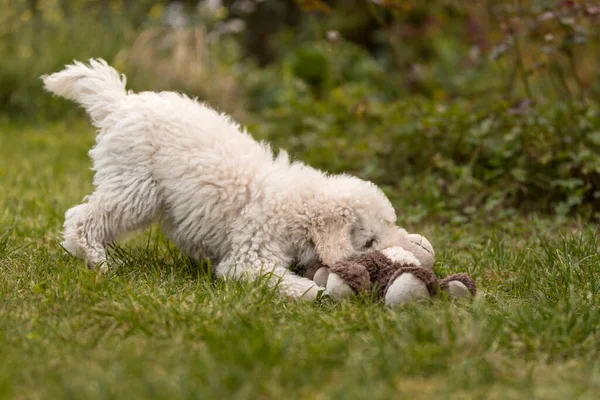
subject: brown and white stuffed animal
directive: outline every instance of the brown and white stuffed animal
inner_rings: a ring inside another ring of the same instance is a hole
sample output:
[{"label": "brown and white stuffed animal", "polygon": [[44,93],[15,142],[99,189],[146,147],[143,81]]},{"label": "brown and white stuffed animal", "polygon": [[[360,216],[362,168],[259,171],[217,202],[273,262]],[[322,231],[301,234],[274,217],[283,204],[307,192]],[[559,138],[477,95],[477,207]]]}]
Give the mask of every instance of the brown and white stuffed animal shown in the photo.
[{"label": "brown and white stuffed animal", "polygon": [[366,290],[374,290],[378,296],[383,297],[386,305],[394,306],[410,302],[428,299],[436,295],[441,291],[445,291],[450,298],[469,298],[474,297],[477,291],[475,281],[466,274],[456,274],[439,281],[433,270],[435,253],[429,241],[421,235],[413,234],[408,236],[408,240],[400,246],[395,246],[379,251],[374,251],[346,260],[337,263],[329,267],[319,263],[312,264],[307,270],[306,276],[314,281],[320,286],[326,287],[328,294],[335,299],[341,299]]}]

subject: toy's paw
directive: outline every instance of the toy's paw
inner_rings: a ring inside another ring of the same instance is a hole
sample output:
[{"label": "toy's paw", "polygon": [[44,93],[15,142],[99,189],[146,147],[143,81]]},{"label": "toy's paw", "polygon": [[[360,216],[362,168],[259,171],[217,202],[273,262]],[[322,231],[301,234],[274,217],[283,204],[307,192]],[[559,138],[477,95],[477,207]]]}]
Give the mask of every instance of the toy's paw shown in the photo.
[{"label": "toy's paw", "polygon": [[329,268],[325,267],[321,267],[315,272],[313,277],[312,278],[312,279],[318,286],[325,287],[327,286],[328,278],[330,273],[329,272]]},{"label": "toy's paw", "polygon": [[408,303],[417,301],[424,301],[428,300],[438,292],[437,279],[434,273],[428,269],[415,266],[401,267],[391,278],[385,290],[385,304],[388,306],[397,306]]},{"label": "toy's paw", "polygon": [[389,306],[396,306],[416,301],[421,301],[429,299],[430,297],[425,283],[410,273],[405,273],[396,279],[388,288],[385,295],[385,304]]},{"label": "toy's paw", "polygon": [[342,261],[333,265],[329,270],[326,287],[328,294],[335,299],[340,299],[349,297],[353,294],[369,288],[370,284],[370,277],[368,272],[364,266],[356,262],[350,261]]},{"label": "toy's paw", "polygon": [[473,298],[477,292],[476,282],[468,275],[464,273],[460,273],[447,277],[440,281],[439,285],[441,290],[448,293],[449,298],[454,299],[464,298],[469,299]]},{"label": "toy's paw", "polygon": [[340,300],[344,298],[347,298],[354,294],[354,290],[340,277],[334,273],[328,273],[328,277],[326,285],[326,293],[332,298],[336,300]]},{"label": "toy's paw", "polygon": [[419,234],[409,234],[404,241],[400,242],[400,246],[412,253],[419,261],[421,266],[427,268],[432,269],[435,261],[435,253],[431,244],[425,237]]}]

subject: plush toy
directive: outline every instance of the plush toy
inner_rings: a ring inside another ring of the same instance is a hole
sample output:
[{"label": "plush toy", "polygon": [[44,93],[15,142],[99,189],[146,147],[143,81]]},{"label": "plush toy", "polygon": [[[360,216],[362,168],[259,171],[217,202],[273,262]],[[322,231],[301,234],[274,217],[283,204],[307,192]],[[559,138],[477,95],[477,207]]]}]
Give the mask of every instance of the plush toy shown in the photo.
[{"label": "plush toy", "polygon": [[385,304],[391,306],[427,299],[438,294],[440,290],[446,292],[450,298],[470,298],[476,295],[476,285],[472,278],[465,274],[458,274],[450,276],[442,280],[438,280],[433,270],[434,259],[435,255],[432,247],[428,240],[421,235],[411,234],[402,246],[391,247],[381,251],[373,251],[348,260],[339,262],[330,267],[317,263],[313,264],[307,269],[306,276],[314,281],[320,286],[326,287],[328,294],[337,300],[365,290],[374,290],[377,294],[385,299]]}]

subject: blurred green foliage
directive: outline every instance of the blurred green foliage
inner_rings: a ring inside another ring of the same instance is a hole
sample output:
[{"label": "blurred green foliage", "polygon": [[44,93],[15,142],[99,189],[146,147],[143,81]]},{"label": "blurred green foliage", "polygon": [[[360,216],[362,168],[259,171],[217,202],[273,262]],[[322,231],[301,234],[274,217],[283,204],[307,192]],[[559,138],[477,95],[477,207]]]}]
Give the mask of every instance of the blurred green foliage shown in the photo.
[{"label": "blurred green foliage", "polygon": [[341,0],[254,1],[248,0],[186,2],[115,0],[0,0],[0,112],[14,118],[61,119],[73,111],[72,105],[44,94],[38,77],[78,58],[103,57],[129,76],[132,89],[184,91],[210,103],[250,125],[252,131],[311,164],[335,172],[350,171],[384,186],[391,197],[426,204],[424,214],[449,215],[460,222],[479,212],[494,214],[511,207],[598,218],[600,206],[600,139],[599,108],[600,5],[584,0],[509,0],[458,2],[439,0],[425,2],[392,0],[363,1]]}]

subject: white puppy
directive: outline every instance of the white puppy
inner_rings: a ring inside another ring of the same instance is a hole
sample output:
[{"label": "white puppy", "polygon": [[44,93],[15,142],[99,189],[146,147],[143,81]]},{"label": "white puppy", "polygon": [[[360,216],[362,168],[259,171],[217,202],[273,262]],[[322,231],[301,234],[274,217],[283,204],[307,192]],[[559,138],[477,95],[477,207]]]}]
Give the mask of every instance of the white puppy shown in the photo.
[{"label": "white puppy", "polygon": [[123,233],[139,229],[157,220],[165,232],[184,252],[197,259],[209,258],[213,261],[217,278],[229,277],[246,281],[264,277],[286,295],[314,299],[320,289],[313,281],[293,274],[287,267],[293,262],[305,265],[318,259],[327,265],[367,250],[388,247],[398,242],[407,232],[395,226],[396,214],[388,199],[374,184],[347,175],[329,176],[299,162],[291,162],[283,150],[276,158],[267,144],[255,141],[246,131],[228,117],[184,95],[171,92],[152,92],[132,93],[125,90],[126,79],[103,60],[90,60],[88,65],[77,62],[54,74],[42,77],[47,91],[78,102],[86,109],[98,131],[96,145],[89,153],[93,161],[95,191],[83,203],[67,211],[64,226],[64,247],[70,252],[86,259],[90,267],[105,266],[106,257],[105,246]]}]

